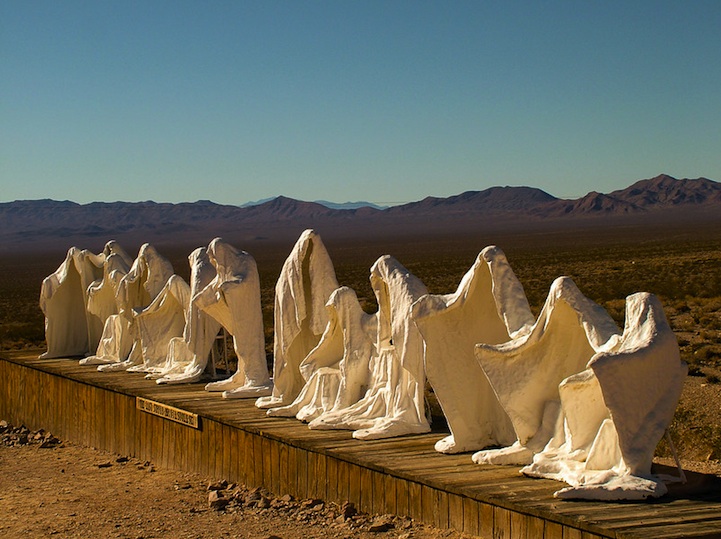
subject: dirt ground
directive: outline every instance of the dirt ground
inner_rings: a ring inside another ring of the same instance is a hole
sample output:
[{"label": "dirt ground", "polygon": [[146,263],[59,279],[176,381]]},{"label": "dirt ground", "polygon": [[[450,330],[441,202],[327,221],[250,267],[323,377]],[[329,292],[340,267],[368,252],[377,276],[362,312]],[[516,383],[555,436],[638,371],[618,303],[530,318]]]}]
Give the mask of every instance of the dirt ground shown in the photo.
[{"label": "dirt ground", "polygon": [[160,469],[149,463],[58,440],[49,433],[35,433],[0,422],[0,538],[103,538],[148,539],[164,538],[191,539],[211,538],[284,539],[342,538],[351,539],[411,539],[467,538],[464,534],[448,530],[439,530],[410,520],[389,515],[358,514],[352,505],[339,506],[316,500],[294,500],[288,496],[278,497],[259,489],[252,490],[195,474]]}]

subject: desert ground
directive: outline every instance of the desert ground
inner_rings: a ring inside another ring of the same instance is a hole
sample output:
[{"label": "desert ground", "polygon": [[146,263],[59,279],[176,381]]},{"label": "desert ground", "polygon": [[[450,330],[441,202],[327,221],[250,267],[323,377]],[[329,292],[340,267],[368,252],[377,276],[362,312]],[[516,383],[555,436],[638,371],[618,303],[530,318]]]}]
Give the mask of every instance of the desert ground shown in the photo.
[{"label": "desert ground", "polygon": [[[721,233],[716,227],[698,231],[667,227],[661,230],[619,229],[602,233],[579,230],[507,236],[477,234],[429,239],[368,241],[353,244],[326,242],[340,283],[356,289],[363,308],[372,313],[377,308],[368,281],[369,266],[381,254],[392,254],[425,283],[431,293],[452,293],[480,250],[491,243],[501,247],[523,285],[534,313],[539,313],[553,279],[563,275],[571,276],[582,292],[605,308],[622,328],[626,295],[643,290],[659,296],[690,371],[670,431],[685,469],[714,474],[721,473]],[[460,535],[426,528],[406,520],[375,516],[342,518],[343,508],[320,506],[317,502],[274,498],[268,493],[250,493],[242,486],[227,486],[225,492],[233,501],[220,512],[208,506],[208,485],[223,478],[206,478],[154,468],[152,463],[142,463],[90,448],[78,447],[66,440],[41,450],[42,443],[16,444],[0,445],[0,514],[5,515],[0,526],[0,535],[24,537],[67,536],[148,537],[365,537],[382,535],[390,537],[456,537]],[[43,346],[43,318],[37,302],[42,278],[54,271],[64,258],[64,252],[0,257],[0,351]],[[283,261],[291,244],[241,246],[255,256],[260,271],[268,358],[272,361],[272,311],[274,286]],[[187,256],[194,246],[174,245],[158,246],[182,277],[188,277]],[[670,464],[671,450],[663,440],[657,448],[657,460]],[[372,522],[387,522],[389,531],[369,532]],[[248,497],[267,499],[265,510]],[[125,247],[131,254],[138,246]]]}]

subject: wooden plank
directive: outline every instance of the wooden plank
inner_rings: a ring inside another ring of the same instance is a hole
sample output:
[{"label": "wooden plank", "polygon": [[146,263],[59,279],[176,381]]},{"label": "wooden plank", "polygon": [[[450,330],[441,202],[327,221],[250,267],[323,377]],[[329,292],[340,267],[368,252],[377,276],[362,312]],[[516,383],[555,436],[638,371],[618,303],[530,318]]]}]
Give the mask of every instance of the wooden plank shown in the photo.
[{"label": "wooden plank", "polygon": [[563,539],[563,534],[564,528],[561,524],[554,522],[546,521],[544,524],[544,539]]},{"label": "wooden plank", "polygon": [[338,495],[338,459],[331,457],[326,457],[326,475],[327,479],[326,484],[326,490],[325,499],[332,502],[338,503],[342,503]]},{"label": "wooden plank", "polygon": [[289,463],[289,447],[287,444],[277,443],[279,460],[279,478],[278,495],[281,496],[290,493],[291,489],[290,484],[291,480],[289,476],[289,472],[290,468]]},{"label": "wooden plank", "polygon": [[511,518],[512,512],[500,507],[493,507],[493,519],[494,523],[493,538],[496,539],[511,539],[512,535],[511,522]]},{"label": "wooden plank", "polygon": [[372,513],[377,514],[381,514],[385,512],[386,504],[385,479],[384,474],[374,471],[372,476],[373,480],[373,492]]},{"label": "wooden plank", "polygon": [[408,515],[415,520],[422,521],[423,517],[422,491],[421,484],[414,481],[407,481],[408,493]]},{"label": "wooden plank", "polygon": [[309,466],[308,461],[308,451],[296,449],[296,483],[297,497],[301,499],[309,498],[309,475],[308,470]]},{"label": "wooden plank", "polygon": [[384,476],[385,490],[385,513],[392,514],[397,514],[396,486],[395,478],[389,475]]},{"label": "wooden plank", "polygon": [[346,502],[350,500],[350,465],[347,461],[339,460],[337,462],[338,473],[337,476],[337,494],[340,502]]},{"label": "wooden plank", "polygon": [[463,500],[463,527],[462,531],[475,536],[480,534],[480,504],[475,500],[464,497]]},{"label": "wooden plank", "polygon": [[326,472],[327,468],[326,461],[326,456],[323,454],[316,454],[315,464],[316,486],[313,497],[320,499],[325,498],[327,479]]},{"label": "wooden plank", "polygon": [[449,514],[449,525],[450,527],[459,531],[463,531],[464,527],[464,506],[463,497],[453,494],[449,494],[448,498]]},{"label": "wooden plank", "polygon": [[[486,503],[480,503],[479,526],[479,535],[482,537],[493,537],[494,531],[494,506]],[[542,533],[539,537],[543,537]]]}]

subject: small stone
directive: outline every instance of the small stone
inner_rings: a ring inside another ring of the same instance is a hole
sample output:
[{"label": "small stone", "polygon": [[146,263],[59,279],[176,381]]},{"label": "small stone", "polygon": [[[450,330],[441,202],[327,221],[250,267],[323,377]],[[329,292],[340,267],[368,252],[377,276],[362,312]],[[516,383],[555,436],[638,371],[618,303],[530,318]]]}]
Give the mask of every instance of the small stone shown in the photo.
[{"label": "small stone", "polygon": [[346,502],[341,506],[342,517],[346,520],[352,517],[357,514],[357,510],[355,506],[352,502]]},{"label": "small stone", "polygon": [[130,459],[126,456],[121,456],[117,458],[116,458],[115,462],[118,463],[127,463],[129,460]]},{"label": "small stone", "polygon": [[285,503],[289,503],[293,501],[293,496],[290,495],[290,494],[286,494],[279,498],[280,500],[281,501]]},{"label": "small stone", "polygon": [[109,460],[105,462],[98,463],[95,465],[99,468],[108,468],[112,466],[112,464]]},{"label": "small stone", "polygon": [[301,506],[304,508],[312,508],[320,504],[323,504],[323,501],[319,499],[306,499],[301,502]]},{"label": "small stone", "polygon": [[371,523],[369,527],[369,531],[374,533],[385,532],[393,528],[394,526],[390,519],[390,517],[386,515],[377,518]]},{"label": "small stone", "polygon": [[176,489],[174,490],[183,490],[192,488],[190,484],[191,483],[185,483],[175,484],[174,488]]},{"label": "small stone", "polygon": [[207,489],[209,491],[217,491],[226,489],[228,485],[227,481],[223,480],[224,481],[218,481],[209,483]]},{"label": "small stone", "polygon": [[224,497],[222,491],[214,490],[209,492],[208,501],[209,507],[215,510],[219,511],[225,508],[230,501],[229,499]]}]

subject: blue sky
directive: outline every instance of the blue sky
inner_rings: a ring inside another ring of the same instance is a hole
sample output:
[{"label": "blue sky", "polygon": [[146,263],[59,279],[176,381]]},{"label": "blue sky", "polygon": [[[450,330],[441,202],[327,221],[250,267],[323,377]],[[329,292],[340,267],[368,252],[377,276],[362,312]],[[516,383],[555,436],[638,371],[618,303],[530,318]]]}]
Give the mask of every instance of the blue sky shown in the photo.
[{"label": "blue sky", "polygon": [[150,200],[176,202],[206,199],[233,205],[281,194],[304,200],[403,202],[502,185],[532,185],[560,197],[579,197],[592,190],[608,192],[663,172],[678,177],[721,177],[721,1],[614,1],[524,2],[502,1],[225,1],[9,1],[0,3],[0,201],[49,198],[81,202]]}]

